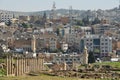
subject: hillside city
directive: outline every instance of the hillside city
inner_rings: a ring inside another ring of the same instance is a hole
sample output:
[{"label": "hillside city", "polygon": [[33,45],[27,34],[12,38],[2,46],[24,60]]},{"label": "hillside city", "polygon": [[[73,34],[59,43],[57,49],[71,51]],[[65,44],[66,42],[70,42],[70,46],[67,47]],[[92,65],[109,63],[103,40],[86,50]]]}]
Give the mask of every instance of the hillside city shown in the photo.
[{"label": "hillside city", "polygon": [[[40,70],[47,70],[49,66],[49,70],[53,71],[63,71],[63,75],[67,75],[67,73],[65,74],[64,70],[71,71],[81,71],[85,73],[89,73],[91,68],[90,64],[94,64],[94,63],[98,64],[104,62],[116,62],[116,64],[120,62],[120,21],[120,14],[119,16],[120,11],[120,7],[108,10],[102,10],[100,9],[95,11],[90,10],[84,11],[86,10],[74,10],[71,5],[71,7],[67,10],[68,9],[57,9],[55,2],[54,2],[51,8],[51,10],[47,11],[35,12],[31,12],[27,13],[23,12],[16,12],[12,11],[0,10],[0,59],[2,58],[6,58],[7,55],[8,67],[9,66],[7,69],[8,70],[7,75],[12,74],[13,74],[15,70],[11,66],[15,64],[13,60],[12,62],[12,57],[15,57],[16,61],[17,61],[17,60],[16,56],[20,58],[20,59],[25,58],[29,58],[31,59],[29,64],[34,63],[30,65],[36,65],[31,67],[31,69],[34,68],[33,71],[36,71],[40,69],[35,68],[38,67],[36,59],[38,57],[43,57],[41,58],[45,60],[39,65],[47,65],[47,68],[43,67]],[[26,68],[23,67],[27,65],[23,61],[27,59],[20,60],[22,61],[19,63],[19,58],[18,60],[18,64],[15,65],[20,65],[22,62],[21,66],[21,70],[23,68],[23,71],[20,73],[15,73],[15,75],[22,75],[22,73],[24,73]],[[86,71],[77,68],[81,65],[87,67]],[[120,80],[120,74],[115,73],[119,76],[119,78],[114,80]],[[60,73],[58,72],[53,74],[60,75]],[[4,68],[2,67],[2,63],[1,62],[0,68]],[[113,70],[120,69],[120,68],[114,68],[116,69],[111,69]],[[100,70],[99,69],[100,73],[105,73]],[[104,69],[108,71],[109,71],[107,65],[107,69]],[[20,68],[18,67],[18,72]],[[33,61],[32,63],[32,59],[33,57]]]}]

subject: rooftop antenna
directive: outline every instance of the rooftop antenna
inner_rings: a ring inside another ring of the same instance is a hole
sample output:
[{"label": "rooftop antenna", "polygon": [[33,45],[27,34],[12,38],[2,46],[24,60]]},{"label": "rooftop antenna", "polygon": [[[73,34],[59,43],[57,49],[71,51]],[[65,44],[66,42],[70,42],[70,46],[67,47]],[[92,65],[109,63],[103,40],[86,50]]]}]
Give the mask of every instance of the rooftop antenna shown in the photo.
[{"label": "rooftop antenna", "polygon": [[69,11],[69,13],[70,23],[72,26],[72,22],[73,12],[72,6],[70,6]]},{"label": "rooftop antenna", "polygon": [[120,8],[120,0],[119,1],[119,10]]}]

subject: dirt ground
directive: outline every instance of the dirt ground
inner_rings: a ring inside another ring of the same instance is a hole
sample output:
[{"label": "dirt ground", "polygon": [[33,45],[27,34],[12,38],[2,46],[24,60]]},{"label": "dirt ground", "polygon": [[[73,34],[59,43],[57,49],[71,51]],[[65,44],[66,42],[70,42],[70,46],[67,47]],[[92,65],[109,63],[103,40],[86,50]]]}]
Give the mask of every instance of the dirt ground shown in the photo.
[{"label": "dirt ground", "polygon": [[28,76],[14,77],[0,77],[0,80],[95,80],[93,79],[84,79],[72,78],[64,77],[50,76],[45,75],[42,75],[38,76]]}]

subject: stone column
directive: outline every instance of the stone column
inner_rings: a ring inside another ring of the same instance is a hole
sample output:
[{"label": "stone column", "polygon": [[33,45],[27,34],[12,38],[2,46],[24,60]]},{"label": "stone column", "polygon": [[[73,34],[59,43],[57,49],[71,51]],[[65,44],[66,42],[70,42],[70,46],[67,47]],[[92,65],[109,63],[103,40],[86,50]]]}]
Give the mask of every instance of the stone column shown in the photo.
[{"label": "stone column", "polygon": [[34,64],[35,72],[37,71],[36,66],[36,57],[34,60],[35,66]]},{"label": "stone column", "polygon": [[39,71],[38,66],[38,58],[36,58],[36,63],[37,71]]},{"label": "stone column", "polygon": [[24,60],[24,73],[27,73],[26,68],[27,70],[27,64],[26,66],[27,62],[25,57]]},{"label": "stone column", "polygon": [[18,77],[20,74],[20,59],[18,59]]},{"label": "stone column", "polygon": [[27,59],[25,57],[25,73],[27,73]]},{"label": "stone column", "polygon": [[63,64],[64,71],[65,70],[67,70],[67,65],[65,61]]},{"label": "stone column", "polygon": [[21,75],[23,75],[23,58],[21,58]]},{"label": "stone column", "polygon": [[8,63],[9,63],[8,59],[8,55],[6,61],[6,65],[7,77],[9,74],[9,68],[8,70],[9,66]]},{"label": "stone column", "polygon": [[88,53],[86,45],[84,48],[83,60],[83,64],[88,64]]},{"label": "stone column", "polygon": [[27,61],[27,73],[29,73],[31,69],[31,64],[30,66],[31,61],[32,60],[28,58]]},{"label": "stone column", "polygon": [[25,73],[25,58],[23,58],[23,73]]},{"label": "stone column", "polygon": [[33,63],[32,64],[33,68],[33,72],[35,72],[35,59],[33,57]]},{"label": "stone column", "polygon": [[44,70],[44,58],[42,58],[42,70]]},{"label": "stone column", "polygon": [[18,57],[16,60],[16,69],[15,73],[16,71],[16,76],[20,75],[19,74],[18,69],[19,64],[18,66]]},{"label": "stone column", "polygon": [[11,55],[9,58],[9,73],[11,77]]},{"label": "stone column", "polygon": [[12,77],[14,73],[13,72],[13,67],[14,69],[13,64],[13,57],[11,55],[11,71]]}]

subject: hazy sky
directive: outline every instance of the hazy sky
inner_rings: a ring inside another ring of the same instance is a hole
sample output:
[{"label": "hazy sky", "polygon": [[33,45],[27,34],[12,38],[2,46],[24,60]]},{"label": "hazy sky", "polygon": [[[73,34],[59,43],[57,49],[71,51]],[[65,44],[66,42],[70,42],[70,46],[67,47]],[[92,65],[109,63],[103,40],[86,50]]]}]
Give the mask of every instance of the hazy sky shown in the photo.
[{"label": "hazy sky", "polygon": [[70,5],[71,6],[72,4],[73,8],[73,9],[86,10],[90,9],[94,10],[99,9],[110,9],[118,6],[119,4],[119,0],[0,0],[0,9],[6,10],[19,11],[26,11],[24,12],[33,11],[38,11],[45,10],[49,9],[49,11],[52,7],[53,2],[55,1],[56,3],[56,8],[59,9],[63,8],[68,9]]}]

